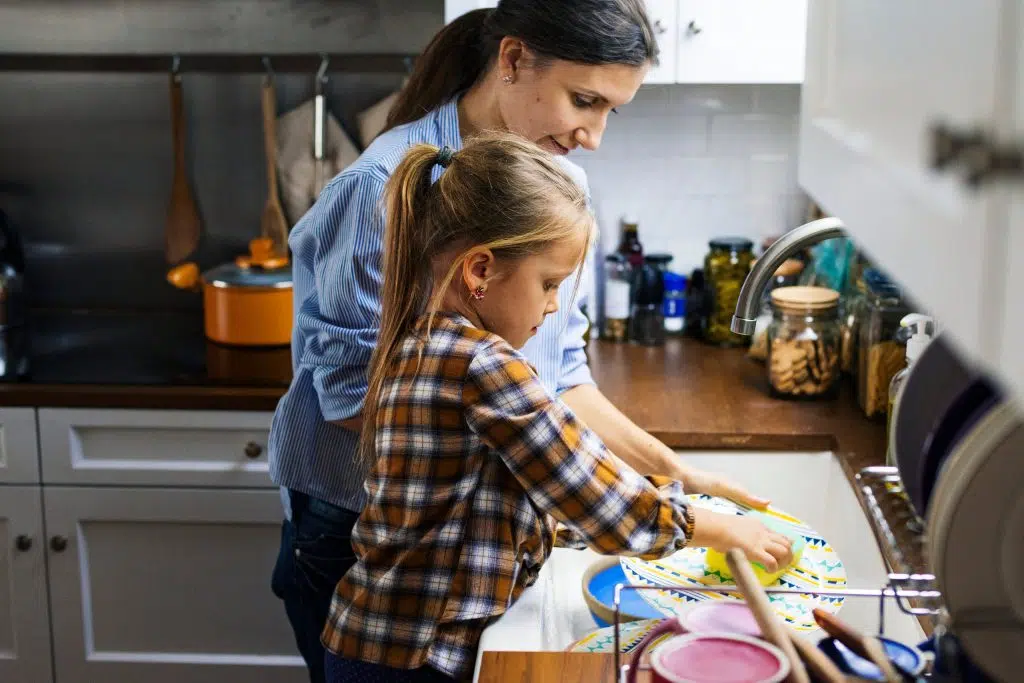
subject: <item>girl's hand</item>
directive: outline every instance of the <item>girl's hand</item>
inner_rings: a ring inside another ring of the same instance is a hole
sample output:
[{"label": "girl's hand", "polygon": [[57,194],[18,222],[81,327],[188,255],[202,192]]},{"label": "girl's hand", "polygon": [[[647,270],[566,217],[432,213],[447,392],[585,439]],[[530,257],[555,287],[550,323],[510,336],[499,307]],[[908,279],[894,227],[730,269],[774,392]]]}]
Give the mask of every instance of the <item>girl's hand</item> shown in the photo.
[{"label": "girl's hand", "polygon": [[771,502],[767,499],[753,494],[743,487],[720,475],[690,467],[682,464],[680,473],[678,477],[687,493],[699,493],[728,499],[740,504],[759,509],[766,508]]},{"label": "girl's hand", "polygon": [[694,535],[691,541],[692,545],[711,548],[724,553],[733,548],[741,548],[749,560],[758,562],[769,572],[774,572],[781,566],[787,566],[792,560],[792,550],[790,538],[770,529],[756,519],[746,516],[731,515],[718,513],[702,508],[694,507]]}]

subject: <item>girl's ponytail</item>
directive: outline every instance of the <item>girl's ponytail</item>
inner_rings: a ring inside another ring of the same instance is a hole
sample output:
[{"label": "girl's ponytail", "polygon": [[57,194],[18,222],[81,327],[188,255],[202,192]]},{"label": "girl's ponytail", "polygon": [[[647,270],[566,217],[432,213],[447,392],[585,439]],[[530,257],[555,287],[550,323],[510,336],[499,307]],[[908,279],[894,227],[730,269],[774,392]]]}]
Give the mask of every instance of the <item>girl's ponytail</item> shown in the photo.
[{"label": "girl's ponytail", "polygon": [[424,258],[429,221],[423,220],[427,205],[427,196],[431,189],[431,173],[438,160],[438,147],[420,143],[411,148],[390,178],[384,191],[384,207],[386,219],[383,254],[383,287],[381,293],[382,313],[377,344],[370,361],[368,391],[364,405],[360,457],[366,465],[371,462],[375,451],[376,421],[380,393],[389,360],[412,328],[424,308],[432,288],[432,274],[430,260]]}]

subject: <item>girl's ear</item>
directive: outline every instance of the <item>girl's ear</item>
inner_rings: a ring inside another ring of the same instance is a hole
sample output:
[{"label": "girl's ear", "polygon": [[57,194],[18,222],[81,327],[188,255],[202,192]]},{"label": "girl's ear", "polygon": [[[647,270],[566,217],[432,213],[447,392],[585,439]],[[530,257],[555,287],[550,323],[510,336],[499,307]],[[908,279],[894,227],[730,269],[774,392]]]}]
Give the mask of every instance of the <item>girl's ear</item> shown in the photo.
[{"label": "girl's ear", "polygon": [[495,274],[495,258],[490,249],[484,248],[472,249],[463,260],[462,273],[462,282],[469,292],[473,292],[482,287],[486,288],[487,283]]}]

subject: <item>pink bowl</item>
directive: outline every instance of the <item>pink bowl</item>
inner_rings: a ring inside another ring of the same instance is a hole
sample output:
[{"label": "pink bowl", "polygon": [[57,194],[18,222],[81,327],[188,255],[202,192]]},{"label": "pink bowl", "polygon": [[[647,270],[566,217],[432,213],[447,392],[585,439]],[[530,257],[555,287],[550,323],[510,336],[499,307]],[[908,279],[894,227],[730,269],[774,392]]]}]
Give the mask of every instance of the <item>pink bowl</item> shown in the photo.
[{"label": "pink bowl", "polygon": [[709,632],[705,633],[693,633],[675,637],[664,643],[651,655],[652,680],[656,683],[780,683],[789,675],[790,667],[788,660],[778,648],[754,637],[732,633]]}]

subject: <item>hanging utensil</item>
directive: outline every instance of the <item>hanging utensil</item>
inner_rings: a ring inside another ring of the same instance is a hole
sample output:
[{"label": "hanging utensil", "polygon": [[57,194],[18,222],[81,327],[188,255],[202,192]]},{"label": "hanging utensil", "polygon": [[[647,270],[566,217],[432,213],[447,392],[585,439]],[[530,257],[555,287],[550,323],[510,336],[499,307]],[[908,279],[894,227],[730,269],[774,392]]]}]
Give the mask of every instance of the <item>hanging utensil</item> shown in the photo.
[{"label": "hanging utensil", "polygon": [[265,152],[267,173],[268,195],[261,220],[261,235],[272,240],[275,254],[287,255],[288,227],[279,197],[277,170],[276,114],[276,93],[269,61],[265,57],[264,62],[267,69],[261,89]]},{"label": "hanging utensil", "polygon": [[188,181],[185,157],[185,124],[181,78],[178,68],[178,58],[175,59],[170,78],[170,92],[172,135],[174,155],[174,167],[172,185],[165,231],[165,256],[168,263],[172,265],[181,262],[190,256],[197,248],[201,229],[201,222],[195,200]]},{"label": "hanging utensil", "polygon": [[314,142],[313,146],[314,166],[314,196],[318,196],[326,183],[325,172],[326,109],[324,90],[327,81],[326,74],[329,61],[325,54],[315,77],[314,114]]}]

